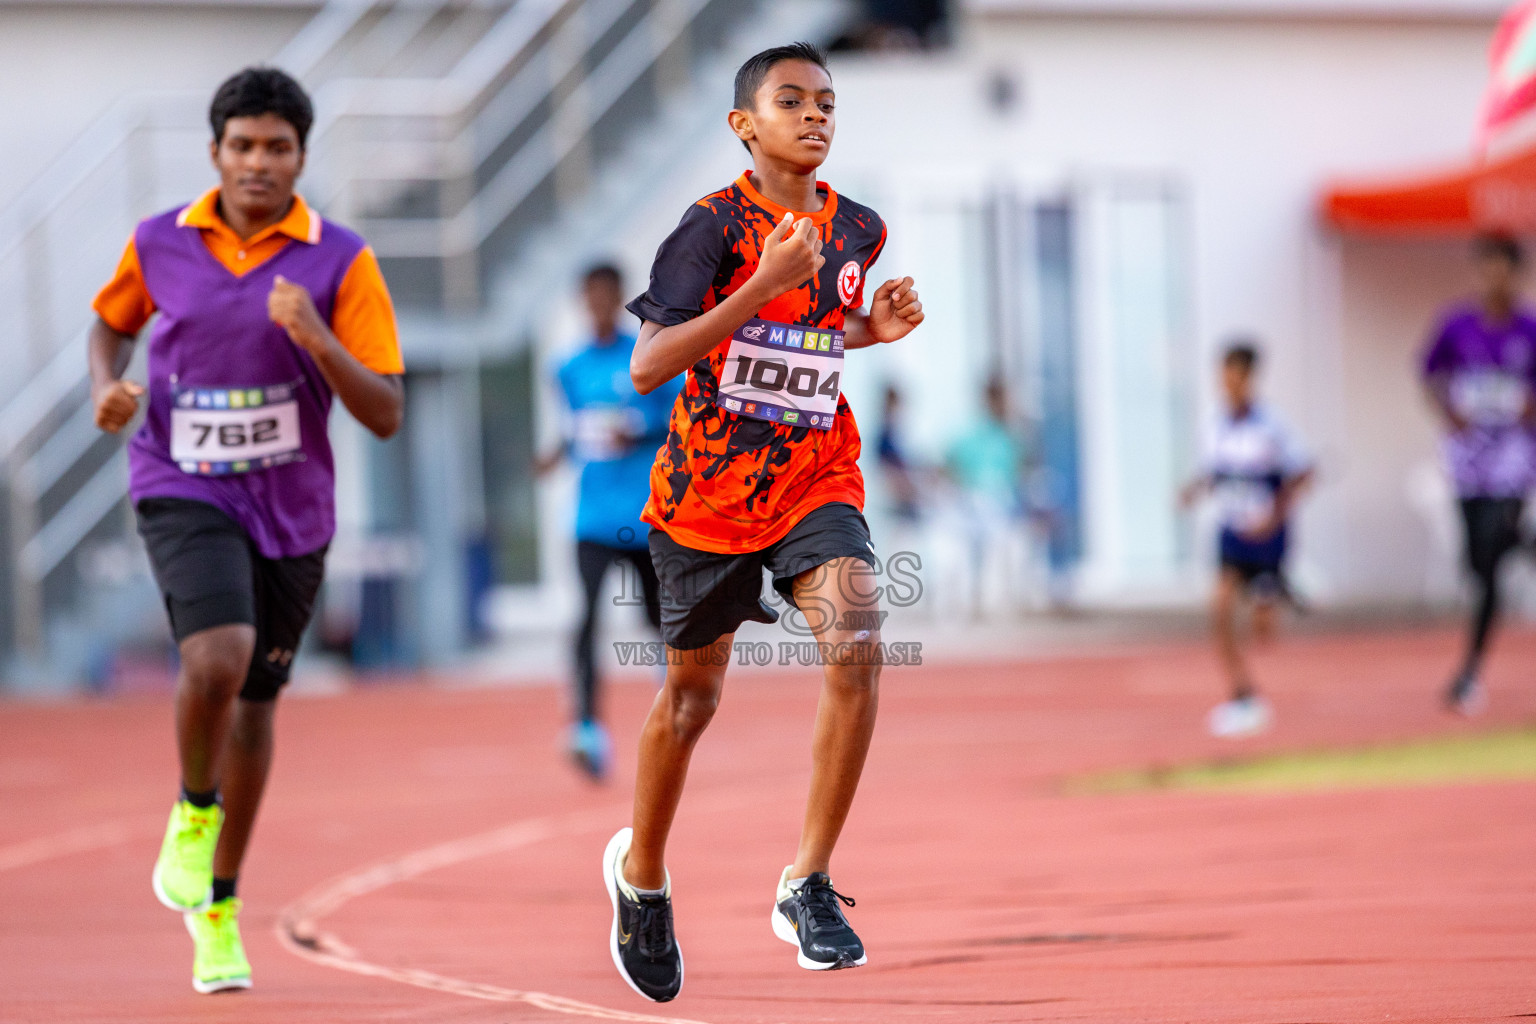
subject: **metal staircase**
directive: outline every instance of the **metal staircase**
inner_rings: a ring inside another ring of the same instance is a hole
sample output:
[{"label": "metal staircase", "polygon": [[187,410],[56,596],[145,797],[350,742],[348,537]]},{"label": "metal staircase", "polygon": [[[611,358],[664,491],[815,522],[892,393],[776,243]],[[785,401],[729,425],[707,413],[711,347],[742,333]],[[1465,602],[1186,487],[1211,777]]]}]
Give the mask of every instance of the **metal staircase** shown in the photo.
[{"label": "metal staircase", "polygon": [[[310,139],[305,196],[328,216],[357,228],[375,246],[399,304],[409,364],[431,366],[451,350],[504,348],[518,338],[621,215],[661,181],[687,136],[719,121],[718,101],[699,103],[700,90],[727,90],[736,63],[770,38],[828,38],[849,20],[849,5],[817,0],[394,0],[331,0],[271,61],[303,79],[314,95],[318,118]],[[75,557],[94,540],[120,536],[128,529],[125,464],[116,439],[101,437],[91,422],[84,354],[90,299],[106,274],[105,253],[115,253],[139,218],[199,193],[207,184],[206,166],[188,156],[206,145],[205,94],[167,93],[123,97],[0,216],[0,334],[13,340],[0,384],[0,477],[5,491],[1,648],[33,664],[46,663],[57,644],[47,625],[90,603]],[[668,136],[640,130],[662,119]]]}]

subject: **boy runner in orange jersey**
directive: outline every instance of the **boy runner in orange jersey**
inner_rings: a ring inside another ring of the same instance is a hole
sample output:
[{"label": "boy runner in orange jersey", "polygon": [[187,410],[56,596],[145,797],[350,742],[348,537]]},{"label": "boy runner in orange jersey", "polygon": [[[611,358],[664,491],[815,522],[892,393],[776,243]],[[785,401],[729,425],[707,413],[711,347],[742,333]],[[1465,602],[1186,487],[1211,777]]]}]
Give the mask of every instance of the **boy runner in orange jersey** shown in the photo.
[{"label": "boy runner in orange jersey", "polygon": [[652,495],[643,513],[661,589],[663,638],[668,646],[667,679],[642,730],[632,828],[619,830],[605,851],[604,878],[615,911],[610,951],[629,986],[652,1001],[670,1001],[682,988],[683,959],[674,933],[665,847],[694,747],[717,706],[736,628],[746,621],[774,622],[778,615],[760,600],[764,567],[827,653],[814,735],[811,789],[798,851],[778,882],[772,914],[774,934],[797,947],[799,966],[817,971],[862,965],[867,956],[839,906],[854,903],[831,888],[829,861],[857,787],[875,723],[880,652],[873,549],[864,517],[859,430],[838,386],[844,351],[902,339],[924,319],[911,277],[884,282],[864,314],[864,278],[885,243],[885,225],[873,211],[839,195],[815,177],[834,139],[834,94],[824,55],[808,43],[764,50],[739,68],[729,125],[752,154],[754,169],[693,205],[658,251],[647,292],[627,307],[644,322],[630,362],[634,385],[645,394],[685,370],[688,376],[651,475]]}]

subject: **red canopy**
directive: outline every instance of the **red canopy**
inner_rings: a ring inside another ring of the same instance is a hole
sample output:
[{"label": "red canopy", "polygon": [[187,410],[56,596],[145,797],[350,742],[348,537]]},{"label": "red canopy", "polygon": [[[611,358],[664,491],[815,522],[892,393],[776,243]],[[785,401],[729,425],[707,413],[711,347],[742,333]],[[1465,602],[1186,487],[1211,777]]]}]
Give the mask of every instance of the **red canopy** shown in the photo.
[{"label": "red canopy", "polygon": [[1494,160],[1482,161],[1459,169],[1399,181],[1336,185],[1325,190],[1322,200],[1323,214],[1332,225],[1345,232],[1392,235],[1415,234],[1465,235],[1483,231],[1501,231],[1526,234],[1536,233],[1536,145]]}]

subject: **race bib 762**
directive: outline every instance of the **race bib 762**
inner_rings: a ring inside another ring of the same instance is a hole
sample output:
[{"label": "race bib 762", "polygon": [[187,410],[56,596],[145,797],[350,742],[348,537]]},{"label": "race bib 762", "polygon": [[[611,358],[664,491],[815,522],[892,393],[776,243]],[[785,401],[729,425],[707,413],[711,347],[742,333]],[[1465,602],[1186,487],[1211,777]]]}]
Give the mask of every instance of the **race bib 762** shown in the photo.
[{"label": "race bib 762", "polygon": [[298,405],[293,396],[295,385],[286,384],[274,386],[230,389],[191,388],[175,392],[171,412],[171,456],[185,473],[200,475],[220,475],[268,468],[303,458]]}]

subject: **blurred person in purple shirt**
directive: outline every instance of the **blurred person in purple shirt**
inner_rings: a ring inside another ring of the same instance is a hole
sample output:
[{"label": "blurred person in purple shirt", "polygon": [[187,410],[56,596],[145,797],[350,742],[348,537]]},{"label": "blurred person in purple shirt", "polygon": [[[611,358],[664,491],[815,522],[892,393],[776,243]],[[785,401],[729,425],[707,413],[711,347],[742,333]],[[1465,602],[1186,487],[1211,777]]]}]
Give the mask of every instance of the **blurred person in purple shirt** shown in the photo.
[{"label": "blurred person in purple shirt", "polygon": [[1456,304],[1443,314],[1423,358],[1422,373],[1432,403],[1444,422],[1443,452],[1459,499],[1466,535],[1466,559],[1478,589],[1465,657],[1445,696],[1448,707],[1463,714],[1476,714],[1486,703],[1478,673],[1499,605],[1498,572],[1506,556],[1521,545],[1520,525],[1527,493],[1536,482],[1536,403],[1536,317],[1518,301],[1524,255],[1514,238],[1492,234],[1475,240],[1473,251],[1482,292],[1476,302]]}]

